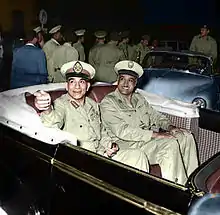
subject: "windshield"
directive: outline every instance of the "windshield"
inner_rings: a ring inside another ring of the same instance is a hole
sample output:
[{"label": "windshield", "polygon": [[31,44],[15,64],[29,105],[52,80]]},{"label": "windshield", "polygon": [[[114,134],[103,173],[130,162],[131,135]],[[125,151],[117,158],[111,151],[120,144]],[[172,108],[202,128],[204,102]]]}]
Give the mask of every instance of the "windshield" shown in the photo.
[{"label": "windshield", "polygon": [[179,53],[159,52],[151,52],[146,55],[144,60],[143,63],[143,67],[146,68],[167,68],[181,70],[187,70],[191,72],[200,73],[209,73],[210,65],[209,59],[205,57],[201,56],[191,56],[184,54]]}]

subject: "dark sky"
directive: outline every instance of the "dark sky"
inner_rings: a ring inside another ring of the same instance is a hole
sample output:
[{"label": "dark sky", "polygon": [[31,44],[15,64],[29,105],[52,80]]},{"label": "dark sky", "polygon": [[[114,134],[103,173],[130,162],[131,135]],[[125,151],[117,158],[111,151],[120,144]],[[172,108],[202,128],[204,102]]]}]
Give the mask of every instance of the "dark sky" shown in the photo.
[{"label": "dark sky", "polygon": [[143,5],[146,10],[145,23],[150,23],[157,22],[155,23],[180,24],[200,24],[198,25],[205,24],[215,24],[216,20],[215,19],[215,1],[213,0],[203,1],[205,0],[149,0],[141,0]]},{"label": "dark sky", "polygon": [[[214,25],[216,21],[215,16],[215,0],[149,0],[89,0],[81,0],[75,1],[61,0],[53,0],[53,4],[48,4],[47,10],[50,17],[62,17],[61,22],[70,23],[76,26],[88,25],[100,27],[104,26],[131,25],[136,26],[139,24],[173,24],[177,25],[181,24],[194,25],[198,25],[209,24]],[[41,0],[43,6],[45,8],[45,0]]]}]

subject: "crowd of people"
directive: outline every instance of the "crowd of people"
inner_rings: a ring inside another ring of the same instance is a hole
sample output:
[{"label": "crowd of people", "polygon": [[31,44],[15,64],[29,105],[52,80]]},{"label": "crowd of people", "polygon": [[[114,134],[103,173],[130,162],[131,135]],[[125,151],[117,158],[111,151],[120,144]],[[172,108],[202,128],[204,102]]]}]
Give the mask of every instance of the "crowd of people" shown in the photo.
[{"label": "crowd of people", "polygon": [[[95,68],[96,72],[94,79],[96,81],[107,82],[112,83],[116,81],[116,75],[113,68],[116,63],[122,60],[132,60],[142,65],[144,58],[149,51],[152,50],[160,49],[159,42],[157,39],[152,40],[149,35],[142,35],[137,44],[130,44],[131,36],[130,31],[116,32],[108,32],[101,30],[94,32],[95,40],[94,45],[90,48],[89,53],[85,52],[85,46],[87,42],[85,39],[86,30],[82,29],[78,29],[74,31],[67,29],[59,25],[49,29],[47,36],[44,30],[39,26],[27,32],[25,38],[21,39],[19,43],[15,43],[13,47],[13,55],[12,68],[10,74],[10,88],[14,88],[18,87],[44,83],[53,83],[65,81],[60,74],[60,69],[62,65],[70,61],[79,60],[83,62],[87,62]],[[217,44],[214,38],[209,35],[209,29],[207,25],[201,27],[200,34],[195,36],[192,40],[189,49],[195,52],[199,52],[212,57],[215,65],[217,58]],[[0,33],[0,63],[3,56],[3,40]],[[45,41],[48,34],[49,36],[49,40]]]}]

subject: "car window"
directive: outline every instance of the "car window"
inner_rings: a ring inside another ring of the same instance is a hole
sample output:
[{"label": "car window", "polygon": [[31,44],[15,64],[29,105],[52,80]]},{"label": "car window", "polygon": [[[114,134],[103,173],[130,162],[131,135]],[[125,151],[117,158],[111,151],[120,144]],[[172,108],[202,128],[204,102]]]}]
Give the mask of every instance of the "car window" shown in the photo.
[{"label": "car window", "polygon": [[210,68],[210,64],[209,60],[205,57],[201,56],[194,56],[180,53],[166,52],[151,52],[146,55],[146,56],[143,62],[144,69],[145,68],[150,68],[148,67],[155,68],[169,68],[183,70],[187,70],[191,72],[202,74],[203,73],[207,74]]}]

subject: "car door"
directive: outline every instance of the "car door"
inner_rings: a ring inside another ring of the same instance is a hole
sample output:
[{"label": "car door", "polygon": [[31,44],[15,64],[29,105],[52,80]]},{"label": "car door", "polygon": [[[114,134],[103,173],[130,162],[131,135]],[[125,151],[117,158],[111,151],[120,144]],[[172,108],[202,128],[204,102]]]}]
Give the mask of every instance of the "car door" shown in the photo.
[{"label": "car door", "polygon": [[[9,206],[12,211],[18,208],[22,213],[15,213],[17,215],[38,212],[41,214],[46,214],[49,208],[51,177],[51,161],[56,150],[57,145],[50,145],[29,137],[0,123],[0,165],[10,174],[10,178],[8,179],[9,175],[5,173],[0,175],[2,184],[0,185],[4,187],[0,201],[2,200],[4,204]],[[11,191],[11,189],[15,183],[13,181],[18,182],[15,187],[15,192]],[[7,179],[12,181],[10,184]],[[22,125],[19,129],[22,130]],[[13,215],[14,213],[10,213],[8,214]],[[11,123],[9,120],[7,123]]]},{"label": "car door", "polygon": [[[177,186],[173,186],[173,183],[160,183],[162,180],[154,180],[151,176],[147,176],[147,173],[140,173],[136,170],[123,164],[121,164],[76,146],[68,146],[64,144],[61,144],[58,149],[53,163],[53,180],[54,188],[50,214],[54,215],[63,214],[67,215],[75,213],[90,213],[103,214],[104,211],[109,211],[112,213],[127,213],[129,212],[135,214],[156,214],[160,212],[176,211],[186,213],[191,196],[187,188]],[[173,199],[171,203],[169,198]],[[159,191],[161,195],[157,195]]]}]

